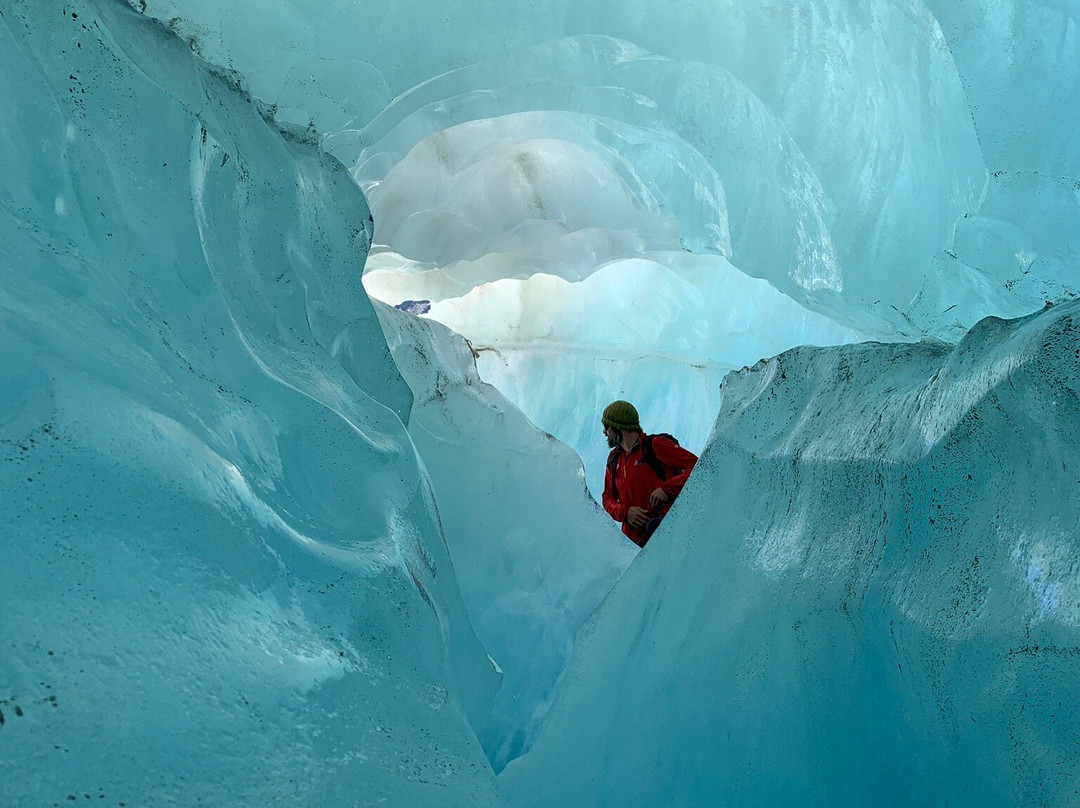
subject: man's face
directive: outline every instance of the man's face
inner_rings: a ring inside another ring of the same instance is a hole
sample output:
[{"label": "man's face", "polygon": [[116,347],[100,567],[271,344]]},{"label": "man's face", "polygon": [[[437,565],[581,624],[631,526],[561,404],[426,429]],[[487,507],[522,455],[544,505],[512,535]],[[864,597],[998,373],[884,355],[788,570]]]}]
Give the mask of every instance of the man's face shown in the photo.
[{"label": "man's face", "polygon": [[614,448],[619,445],[621,438],[621,431],[612,427],[604,425],[603,430],[604,434],[607,439],[608,448]]}]

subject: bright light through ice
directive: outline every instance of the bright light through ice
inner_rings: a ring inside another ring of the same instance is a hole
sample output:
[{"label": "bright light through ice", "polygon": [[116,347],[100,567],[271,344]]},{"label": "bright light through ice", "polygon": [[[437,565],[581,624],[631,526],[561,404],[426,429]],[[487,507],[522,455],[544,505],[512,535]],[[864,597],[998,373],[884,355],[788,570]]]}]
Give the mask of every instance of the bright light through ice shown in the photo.
[{"label": "bright light through ice", "polygon": [[482,377],[503,392],[538,426],[573,447],[585,461],[589,488],[599,497],[607,448],[596,429],[601,409],[613,398],[632,399],[651,430],[675,433],[693,452],[702,450],[719,400],[719,383],[725,373],[800,344],[830,345],[857,341],[861,334],[802,306],[764,281],[747,276],[722,255],[695,255],[680,248],[678,223],[647,189],[657,187],[658,177],[643,173],[648,166],[634,166],[611,149],[555,115],[524,114],[464,124],[421,140],[382,180],[366,184],[378,226],[364,279],[369,294],[391,305],[428,300],[425,314],[470,339]]}]

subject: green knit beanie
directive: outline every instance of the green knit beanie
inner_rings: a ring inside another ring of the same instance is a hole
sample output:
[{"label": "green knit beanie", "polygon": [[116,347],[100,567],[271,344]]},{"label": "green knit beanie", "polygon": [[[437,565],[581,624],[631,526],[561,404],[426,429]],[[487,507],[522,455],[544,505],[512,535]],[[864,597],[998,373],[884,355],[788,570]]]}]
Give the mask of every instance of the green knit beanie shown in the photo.
[{"label": "green knit beanie", "polygon": [[602,425],[622,430],[640,431],[639,416],[635,407],[627,401],[617,400],[608,405],[603,412]]}]

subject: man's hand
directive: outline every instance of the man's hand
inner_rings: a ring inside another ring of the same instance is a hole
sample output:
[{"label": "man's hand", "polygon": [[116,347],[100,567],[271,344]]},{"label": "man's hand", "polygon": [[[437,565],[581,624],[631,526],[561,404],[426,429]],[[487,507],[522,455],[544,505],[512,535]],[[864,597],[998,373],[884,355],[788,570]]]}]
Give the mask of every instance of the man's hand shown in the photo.
[{"label": "man's hand", "polygon": [[647,523],[649,518],[646,510],[632,505],[627,512],[627,521],[631,526],[639,529],[643,529]]},{"label": "man's hand", "polygon": [[661,488],[657,488],[652,493],[650,499],[650,505],[654,508],[658,508],[663,504],[668,502],[672,498]]}]

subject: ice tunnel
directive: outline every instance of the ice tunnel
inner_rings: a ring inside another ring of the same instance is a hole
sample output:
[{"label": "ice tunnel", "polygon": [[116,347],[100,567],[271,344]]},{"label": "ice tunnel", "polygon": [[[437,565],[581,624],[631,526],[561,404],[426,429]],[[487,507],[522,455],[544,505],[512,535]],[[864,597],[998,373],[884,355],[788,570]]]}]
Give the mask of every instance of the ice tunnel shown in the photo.
[{"label": "ice tunnel", "polygon": [[[0,806],[506,806],[1080,806],[1080,77],[1080,6],[1072,0],[931,0],[469,1],[0,0],[0,612]],[[641,553],[598,505],[606,454],[598,414],[615,397],[635,401],[648,431],[670,431],[702,458],[668,518]]]}]

